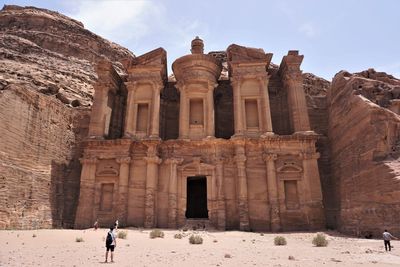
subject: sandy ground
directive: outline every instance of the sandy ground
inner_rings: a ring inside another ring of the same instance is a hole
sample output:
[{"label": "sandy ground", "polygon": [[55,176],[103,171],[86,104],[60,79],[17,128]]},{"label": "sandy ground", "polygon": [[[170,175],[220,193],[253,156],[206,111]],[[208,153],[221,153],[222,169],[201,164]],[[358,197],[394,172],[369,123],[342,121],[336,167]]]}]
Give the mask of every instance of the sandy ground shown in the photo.
[{"label": "sandy ground", "polygon": [[[190,245],[187,236],[181,239],[173,239],[178,230],[164,230],[165,238],[149,239],[150,230],[128,229],[127,239],[118,239],[115,254],[115,263],[104,263],[105,241],[107,229],[99,229],[97,231],[91,230],[58,230],[0,231],[0,266],[146,266],[281,266],[364,266],[400,266],[400,241],[392,241],[393,248],[391,252],[384,252],[383,241],[351,238],[345,237],[333,232],[326,233],[329,241],[328,247],[316,247],[312,245],[311,241],[315,233],[286,233],[280,234],[287,239],[287,246],[275,246],[273,242],[274,238],[277,234],[248,233],[235,231],[223,232],[197,232],[203,237],[204,241],[202,245]],[[85,242],[76,242],[76,237],[82,237]],[[194,231],[189,231],[182,234],[188,235]],[[289,260],[289,256],[293,256],[294,260]]]}]

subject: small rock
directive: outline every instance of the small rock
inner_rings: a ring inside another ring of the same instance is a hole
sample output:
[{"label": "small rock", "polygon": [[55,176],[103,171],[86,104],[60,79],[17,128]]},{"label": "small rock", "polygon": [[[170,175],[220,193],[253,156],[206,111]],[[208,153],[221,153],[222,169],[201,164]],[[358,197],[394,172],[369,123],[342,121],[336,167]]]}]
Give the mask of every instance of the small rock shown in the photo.
[{"label": "small rock", "polygon": [[365,253],[369,254],[374,252],[372,250],[368,248],[365,252]]},{"label": "small rock", "polygon": [[232,258],[230,254],[227,253],[223,256],[226,258]]},{"label": "small rock", "polygon": [[331,261],[336,262],[341,262],[343,261],[333,258],[331,258]]},{"label": "small rock", "polygon": [[295,260],[294,256],[291,255],[287,258],[290,260]]}]

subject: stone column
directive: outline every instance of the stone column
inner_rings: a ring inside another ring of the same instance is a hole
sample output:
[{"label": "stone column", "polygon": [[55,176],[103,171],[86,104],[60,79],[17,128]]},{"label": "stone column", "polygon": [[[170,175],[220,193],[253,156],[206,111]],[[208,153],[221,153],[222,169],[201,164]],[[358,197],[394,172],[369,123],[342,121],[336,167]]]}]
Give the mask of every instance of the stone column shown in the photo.
[{"label": "stone column", "polygon": [[224,169],[223,171],[224,165],[223,166],[224,159],[222,158],[217,158],[216,161],[216,170],[217,192],[217,213],[218,229],[221,230],[225,230],[226,228],[226,207],[225,203],[224,184]]},{"label": "stone column", "polygon": [[310,126],[307,107],[303,86],[303,80],[300,71],[286,73],[284,78],[288,94],[288,104],[290,108],[291,112],[290,116],[291,116],[292,125],[294,132],[298,132],[311,131]]},{"label": "stone column", "polygon": [[259,78],[260,89],[261,93],[261,108],[263,116],[262,121],[263,119],[263,126],[262,131],[268,133],[273,133],[271,114],[269,98],[268,87],[269,77],[267,76]]},{"label": "stone column", "polygon": [[313,152],[307,152],[301,154],[303,160],[304,182],[304,186],[303,190],[305,193],[305,202],[308,220],[310,229],[319,229],[324,227],[325,223],[325,219],[323,209],[322,196],[322,192],[320,179],[317,160],[319,157],[319,153]]},{"label": "stone column", "polygon": [[189,137],[189,115],[187,94],[185,90],[185,86],[181,85],[180,88],[180,102],[179,123],[179,138],[182,139],[188,139]]},{"label": "stone column", "polygon": [[97,86],[95,91],[92,110],[91,113],[91,118],[89,128],[89,137],[100,138],[104,138],[105,134],[105,130],[106,112],[108,101],[108,96],[109,88],[105,85]]},{"label": "stone column", "polygon": [[95,179],[95,175],[97,159],[95,158],[84,158],[80,159],[82,166],[80,188],[80,194],[79,199],[78,206],[75,219],[75,228],[84,228],[91,227],[94,222],[92,217],[93,215],[94,205]]},{"label": "stone column", "polygon": [[131,83],[126,83],[128,92],[126,109],[125,118],[124,137],[130,137],[134,136],[135,131],[135,127],[134,123],[135,119],[135,112],[134,103],[135,91],[137,84],[136,82],[129,82]]},{"label": "stone column", "polygon": [[268,195],[270,210],[269,215],[270,213],[270,225],[271,231],[275,232],[279,231],[281,227],[280,224],[280,213],[278,199],[278,191],[276,171],[275,165],[275,161],[277,158],[277,154],[267,153],[263,155],[266,163],[267,175],[267,179]]},{"label": "stone column", "polygon": [[234,117],[235,135],[243,135],[244,131],[243,116],[241,98],[240,85],[240,81],[236,79],[231,81],[232,87],[233,87],[234,113]]},{"label": "stone column", "polygon": [[238,191],[237,189],[238,195],[238,202],[239,218],[240,222],[239,229],[242,231],[248,231],[250,228],[249,223],[248,200],[247,181],[246,168],[245,164],[246,160],[244,145],[244,143],[240,143],[235,145],[235,155],[234,159],[236,163],[237,167],[237,175],[238,181],[237,179]]},{"label": "stone column", "polygon": [[214,137],[215,135],[215,116],[214,97],[214,87],[215,89],[218,85],[217,83],[215,84],[210,83],[208,84],[207,99],[207,123],[206,136],[210,136]]},{"label": "stone column", "polygon": [[213,94],[214,86],[209,85],[207,93],[207,103],[206,108],[207,106],[207,111],[206,126],[207,124],[206,132],[206,136],[210,136],[214,137],[215,135],[215,128],[214,109],[214,99]]},{"label": "stone column", "polygon": [[154,155],[143,158],[146,160],[147,164],[146,190],[145,201],[145,210],[144,223],[144,227],[149,228],[155,227],[156,222],[155,219],[157,190],[158,180],[158,166],[161,162],[160,158]]},{"label": "stone column", "polygon": [[157,85],[154,86],[152,104],[152,113],[151,128],[150,137],[153,138],[159,138],[159,125],[160,101],[160,92],[162,88],[161,86],[157,84]]},{"label": "stone column", "polygon": [[302,153],[303,163],[304,177],[306,182],[309,189],[308,196],[310,201],[322,201],[322,196],[320,179],[317,160],[319,158],[320,154],[317,152],[313,153]]},{"label": "stone column", "polygon": [[117,218],[122,226],[126,226],[127,224],[127,215],[128,193],[129,171],[129,166],[131,159],[130,157],[122,157],[115,160],[120,164],[119,179],[118,195]]},{"label": "stone column", "polygon": [[177,165],[183,162],[183,159],[170,158],[172,159],[166,159],[166,163],[171,165],[170,166],[170,176],[169,180],[168,201],[168,227],[171,228],[176,228],[177,226],[178,199],[177,193],[178,187],[177,166]]}]

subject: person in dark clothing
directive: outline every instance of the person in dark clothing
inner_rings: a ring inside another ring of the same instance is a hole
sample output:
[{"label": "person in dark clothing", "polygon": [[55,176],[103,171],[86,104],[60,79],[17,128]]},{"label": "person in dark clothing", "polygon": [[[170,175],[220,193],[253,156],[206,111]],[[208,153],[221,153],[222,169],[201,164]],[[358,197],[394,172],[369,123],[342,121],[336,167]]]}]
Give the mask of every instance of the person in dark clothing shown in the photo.
[{"label": "person in dark clothing", "polygon": [[109,261],[108,260],[108,252],[110,251],[111,262],[115,262],[113,260],[113,253],[116,246],[116,237],[114,233],[114,226],[111,226],[109,232],[107,233],[106,242],[106,247],[105,262]]}]

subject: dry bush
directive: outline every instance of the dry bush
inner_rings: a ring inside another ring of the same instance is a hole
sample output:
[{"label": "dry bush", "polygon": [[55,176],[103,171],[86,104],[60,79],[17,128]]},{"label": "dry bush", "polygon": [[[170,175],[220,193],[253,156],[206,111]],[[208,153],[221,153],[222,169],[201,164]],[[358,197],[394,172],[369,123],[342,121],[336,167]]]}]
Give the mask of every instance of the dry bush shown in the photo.
[{"label": "dry bush", "polygon": [[324,234],[320,233],[319,233],[313,238],[312,243],[313,244],[318,247],[326,247],[328,245],[328,241],[325,236]]},{"label": "dry bush", "polygon": [[189,239],[189,243],[192,244],[202,244],[203,242],[203,238],[199,235],[191,235]]},{"label": "dry bush", "polygon": [[282,246],[287,244],[287,242],[285,238],[286,237],[280,236],[276,236],[274,239],[274,244],[277,246]]},{"label": "dry bush", "polygon": [[183,237],[183,235],[179,233],[178,233],[174,235],[174,238],[177,239],[182,239]]},{"label": "dry bush", "polygon": [[155,229],[150,232],[150,237],[151,239],[158,238],[164,238],[164,232],[158,229]]},{"label": "dry bush", "polygon": [[118,231],[117,237],[121,239],[126,239],[127,237],[127,233],[128,235],[127,231]]}]

